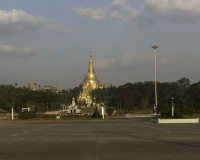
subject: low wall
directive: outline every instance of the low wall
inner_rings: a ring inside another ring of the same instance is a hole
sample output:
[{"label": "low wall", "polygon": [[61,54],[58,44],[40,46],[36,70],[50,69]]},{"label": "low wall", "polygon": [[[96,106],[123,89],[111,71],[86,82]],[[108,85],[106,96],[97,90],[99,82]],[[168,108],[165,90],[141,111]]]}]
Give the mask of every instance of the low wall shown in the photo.
[{"label": "low wall", "polygon": [[199,123],[199,118],[195,118],[193,119],[151,119],[151,122],[156,123],[163,123],[161,124],[168,123]]}]

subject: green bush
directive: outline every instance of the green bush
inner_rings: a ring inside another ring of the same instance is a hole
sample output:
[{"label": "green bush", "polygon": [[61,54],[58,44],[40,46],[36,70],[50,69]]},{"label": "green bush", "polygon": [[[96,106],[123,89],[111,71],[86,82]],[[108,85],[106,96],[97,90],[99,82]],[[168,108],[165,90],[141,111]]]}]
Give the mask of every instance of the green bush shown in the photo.
[{"label": "green bush", "polygon": [[106,107],[106,112],[108,115],[112,115],[112,114],[114,110],[112,107],[108,107],[107,109]]},{"label": "green bush", "polygon": [[26,119],[30,118],[30,115],[28,111],[26,111],[24,112],[25,116],[25,120]]},{"label": "green bush", "polygon": [[25,116],[24,112],[22,112],[20,113],[18,118],[21,119],[26,119]]},{"label": "green bush", "polygon": [[35,118],[36,116],[36,111],[32,111],[28,112],[29,114],[29,118]]},{"label": "green bush", "polygon": [[115,115],[119,115],[123,116],[124,115],[124,111],[122,110],[118,110],[115,114]]},{"label": "green bush", "polygon": [[96,107],[94,112],[91,117],[94,118],[101,118],[102,116],[99,112],[97,107]]},{"label": "green bush", "polygon": [[24,119],[35,118],[36,116],[36,112],[34,111],[29,111],[31,112],[25,111],[20,113],[18,118],[20,119]]}]

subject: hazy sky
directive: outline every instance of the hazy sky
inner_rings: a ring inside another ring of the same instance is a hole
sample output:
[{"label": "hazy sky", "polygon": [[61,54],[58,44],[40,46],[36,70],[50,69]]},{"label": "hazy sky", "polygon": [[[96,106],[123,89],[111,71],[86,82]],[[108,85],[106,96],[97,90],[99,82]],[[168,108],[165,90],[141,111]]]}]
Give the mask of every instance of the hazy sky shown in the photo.
[{"label": "hazy sky", "polygon": [[134,83],[140,81],[154,81],[154,52],[151,46],[157,43],[157,80],[160,82],[169,82],[176,81],[183,77],[189,78],[193,84],[199,81],[200,69],[200,6],[200,0],[56,0],[0,0],[0,84],[13,84],[17,82],[19,86],[27,86],[28,80],[32,83],[35,79],[38,85],[54,85],[58,87],[62,83],[64,88],[73,87],[77,86],[81,83],[88,68],[89,58],[90,51],[93,55],[95,71],[100,82],[105,83],[108,87],[111,83],[117,85],[127,83]]}]

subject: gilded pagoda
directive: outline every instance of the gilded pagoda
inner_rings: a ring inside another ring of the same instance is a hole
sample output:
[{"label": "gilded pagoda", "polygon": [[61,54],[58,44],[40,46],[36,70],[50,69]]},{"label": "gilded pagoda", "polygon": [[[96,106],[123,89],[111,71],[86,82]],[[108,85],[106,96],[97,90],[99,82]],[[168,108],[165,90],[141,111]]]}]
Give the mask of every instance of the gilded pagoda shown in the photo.
[{"label": "gilded pagoda", "polygon": [[90,57],[88,70],[87,73],[86,73],[82,83],[81,82],[82,88],[82,92],[80,92],[80,94],[78,98],[79,101],[85,101],[88,107],[89,106],[92,104],[92,100],[91,91],[98,88],[102,88],[101,89],[105,87],[103,84],[101,84],[97,78],[96,74],[94,70],[92,55],[90,52]]}]

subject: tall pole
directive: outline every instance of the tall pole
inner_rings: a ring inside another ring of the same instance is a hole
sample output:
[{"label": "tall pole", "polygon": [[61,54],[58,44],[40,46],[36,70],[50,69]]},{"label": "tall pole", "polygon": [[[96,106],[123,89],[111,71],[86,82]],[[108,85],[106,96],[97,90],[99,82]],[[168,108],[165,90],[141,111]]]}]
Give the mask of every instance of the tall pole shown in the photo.
[{"label": "tall pole", "polygon": [[13,119],[13,106],[12,108],[12,121]]},{"label": "tall pole", "polygon": [[102,117],[104,120],[104,109],[103,104],[101,110],[102,108]]},{"label": "tall pole", "polygon": [[159,47],[155,45],[151,47],[154,49],[155,62],[155,103],[154,110],[155,108],[155,113],[156,115],[157,105],[157,85],[156,84],[157,84],[156,80],[157,82],[156,77],[156,49]]},{"label": "tall pole", "polygon": [[172,103],[171,101],[172,105],[172,117],[174,117],[174,98],[172,96]]}]

